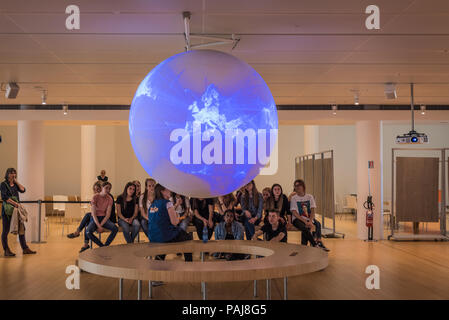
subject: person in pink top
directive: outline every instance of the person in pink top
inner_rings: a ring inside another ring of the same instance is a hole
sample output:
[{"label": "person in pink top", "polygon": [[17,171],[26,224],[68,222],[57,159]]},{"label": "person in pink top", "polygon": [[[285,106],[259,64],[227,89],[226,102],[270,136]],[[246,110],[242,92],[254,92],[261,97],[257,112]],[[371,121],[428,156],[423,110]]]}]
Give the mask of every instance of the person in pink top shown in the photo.
[{"label": "person in pink top", "polygon": [[[112,208],[113,200],[109,195],[112,185],[108,182],[102,182],[102,189],[100,193],[94,195],[91,202],[92,218],[87,228],[87,236],[96,244],[101,247],[110,245],[114,239],[118,231],[117,226],[109,220],[111,213]],[[99,233],[104,232],[104,229],[110,230],[110,233],[104,245],[94,234],[95,230]]]}]

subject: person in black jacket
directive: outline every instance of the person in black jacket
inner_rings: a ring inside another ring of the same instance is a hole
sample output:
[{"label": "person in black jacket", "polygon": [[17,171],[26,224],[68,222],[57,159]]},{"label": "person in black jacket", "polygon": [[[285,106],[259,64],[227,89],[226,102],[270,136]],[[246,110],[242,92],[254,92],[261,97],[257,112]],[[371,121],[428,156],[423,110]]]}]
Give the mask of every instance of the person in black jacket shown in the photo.
[{"label": "person in black jacket", "polygon": [[[10,224],[12,211],[15,208],[21,207],[19,193],[23,193],[26,191],[24,186],[21,185],[17,180],[17,171],[13,168],[7,168],[5,175],[5,180],[1,183],[0,187],[1,193],[1,197],[3,201],[2,206],[2,217],[3,227],[2,234],[1,238],[5,256],[9,257],[16,256],[10,249],[8,245],[8,239],[7,239],[10,228]],[[24,254],[35,254],[36,252],[31,250],[28,246],[25,239],[25,234],[19,236],[19,241]]]},{"label": "person in black jacket", "polygon": [[281,185],[277,183],[272,185],[270,195],[266,201],[265,207],[266,213],[264,220],[264,224],[268,224],[268,215],[269,211],[275,210],[279,212],[280,220],[281,223],[287,225],[285,226],[289,228],[287,216],[292,213],[290,213],[290,204],[287,197],[283,192]]}]

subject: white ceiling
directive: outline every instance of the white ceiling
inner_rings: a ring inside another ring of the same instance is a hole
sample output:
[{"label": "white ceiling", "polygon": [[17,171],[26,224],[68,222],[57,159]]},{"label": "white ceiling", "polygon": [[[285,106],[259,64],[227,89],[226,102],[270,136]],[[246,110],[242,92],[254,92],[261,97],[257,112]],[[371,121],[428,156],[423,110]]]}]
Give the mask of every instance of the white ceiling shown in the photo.
[{"label": "white ceiling", "polygon": [[[311,0],[307,1],[293,0],[186,0],[182,1],[81,0],[74,1],[81,9],[81,29],[76,31],[65,30],[65,7],[73,2],[54,0],[0,0],[0,83],[16,81],[22,87],[16,100],[7,100],[1,95],[0,104],[38,104],[41,100],[37,85],[48,89],[48,104],[130,104],[138,84],[153,67],[168,57],[184,50],[182,10],[192,11],[191,33],[240,34],[241,40],[232,53],[252,65],[268,83],[277,104],[350,104],[354,102],[353,89],[359,90],[361,104],[388,104],[393,102],[384,98],[384,82],[398,82],[398,99],[392,103],[409,104],[409,82],[415,82],[416,104],[449,104],[449,0]],[[369,31],[365,29],[365,8],[371,4],[379,5],[381,12],[381,31]],[[231,46],[225,45],[215,49],[231,52]]]}]

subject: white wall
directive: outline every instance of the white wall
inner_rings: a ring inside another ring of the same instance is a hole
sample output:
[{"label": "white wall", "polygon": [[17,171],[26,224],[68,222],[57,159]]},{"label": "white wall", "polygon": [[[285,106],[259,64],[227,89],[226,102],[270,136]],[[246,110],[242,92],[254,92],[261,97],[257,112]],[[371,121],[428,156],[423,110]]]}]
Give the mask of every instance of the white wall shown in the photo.
[{"label": "white wall", "polygon": [[271,176],[262,176],[260,175],[255,178],[255,182],[259,191],[261,191],[265,187],[270,187],[275,183],[279,183],[282,187],[285,194],[289,194],[293,189],[293,183],[295,179],[295,157],[302,155],[304,151],[304,127],[297,125],[293,126],[284,125],[279,126],[278,135],[278,150],[279,154],[278,161],[278,170],[276,174]]},{"label": "white wall", "polygon": [[0,134],[2,137],[2,141],[0,144],[0,180],[3,181],[5,172],[7,168],[12,167],[17,168],[17,147],[18,149],[17,141],[18,137],[17,136],[17,125],[12,125],[10,126],[0,126]]}]

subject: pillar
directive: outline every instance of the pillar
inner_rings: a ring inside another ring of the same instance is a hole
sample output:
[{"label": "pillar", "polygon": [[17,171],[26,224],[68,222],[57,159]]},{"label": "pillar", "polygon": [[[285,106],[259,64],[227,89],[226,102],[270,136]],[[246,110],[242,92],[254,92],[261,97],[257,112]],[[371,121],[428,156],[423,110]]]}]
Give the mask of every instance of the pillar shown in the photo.
[{"label": "pillar", "polygon": [[[360,121],[356,123],[357,171],[357,235],[359,239],[367,239],[366,214],[366,209],[362,206],[366,200],[369,193],[369,188],[368,179],[370,182],[370,190],[375,208],[374,207],[373,235],[374,239],[378,240],[383,238],[382,207],[383,207],[382,184],[382,174],[383,170],[382,165],[382,126],[380,121]],[[369,180],[368,177],[368,161],[374,161],[374,168],[369,170]]]},{"label": "pillar", "polygon": [[96,125],[82,125],[81,128],[81,201],[87,201],[91,200],[93,192],[92,191],[92,187],[94,183],[97,179],[96,166]]},{"label": "pillar", "polygon": [[[20,200],[43,200],[45,195],[44,186],[45,150],[44,139],[44,126],[43,121],[20,120],[18,123],[18,146],[17,169],[17,180],[25,187],[26,191],[24,194],[20,194]],[[39,241],[39,233],[38,204],[23,204],[28,213],[28,221],[26,224],[26,237],[27,241]],[[43,234],[44,226],[45,208],[42,204],[41,219],[41,240]]]},{"label": "pillar", "polygon": [[319,126],[315,125],[305,125],[304,128],[304,154],[309,154],[316,153],[320,152],[319,147]]}]

